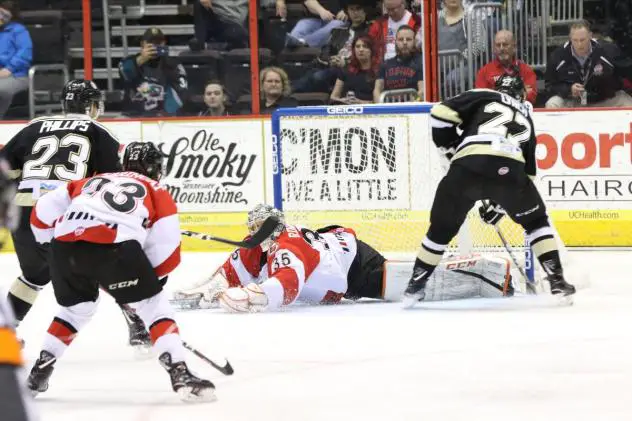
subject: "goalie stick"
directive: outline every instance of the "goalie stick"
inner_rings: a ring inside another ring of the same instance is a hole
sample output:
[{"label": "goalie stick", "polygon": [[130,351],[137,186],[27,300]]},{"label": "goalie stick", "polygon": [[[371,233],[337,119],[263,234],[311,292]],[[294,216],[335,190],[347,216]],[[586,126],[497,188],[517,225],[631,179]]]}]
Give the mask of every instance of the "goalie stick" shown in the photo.
[{"label": "goalie stick", "polygon": [[525,282],[526,287],[529,293],[533,294],[537,294],[536,288],[530,281],[523,267],[519,263],[513,252],[511,247],[505,238],[500,229],[495,223],[494,225],[495,231],[496,231],[505,248],[514,264],[517,268]]},{"label": "goalie stick", "polygon": [[250,237],[243,241],[235,241],[218,237],[208,234],[197,233],[197,232],[183,230],[180,234],[202,240],[221,242],[227,244],[242,248],[251,249],[259,245],[264,241],[272,234],[279,224],[280,222],[276,216],[269,216],[264,222],[258,231],[256,232]]}]

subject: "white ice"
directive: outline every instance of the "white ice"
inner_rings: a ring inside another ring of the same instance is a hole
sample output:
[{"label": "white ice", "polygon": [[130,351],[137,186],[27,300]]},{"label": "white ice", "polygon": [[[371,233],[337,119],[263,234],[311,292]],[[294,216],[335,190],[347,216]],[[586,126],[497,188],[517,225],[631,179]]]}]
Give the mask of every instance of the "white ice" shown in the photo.
[{"label": "white ice", "polygon": [[[632,420],[632,326],[630,314],[632,292],[630,252],[573,252],[573,259],[594,275],[590,286],[579,291],[571,308],[524,301],[469,300],[426,305],[411,311],[400,310],[400,305],[371,302],[324,307],[295,307],[279,313],[231,315],[214,310],[177,313],[182,337],[203,351],[226,356],[235,367],[235,375],[227,378],[190,354],[189,363],[197,373],[216,383],[218,402],[194,405],[181,403],[170,389],[169,379],[156,360],[136,361],[126,344],[127,330],[122,315],[109,297],[103,297],[97,316],[81,333],[57,365],[48,391],[35,400],[43,421],[174,421],[179,420],[248,421],[269,420],[280,421],[343,420],[374,421],[397,420],[505,420]],[[49,286],[18,331],[27,342],[25,350],[29,369],[57,307]],[[169,282],[172,289],[189,282],[212,270],[221,257],[190,252]],[[17,262],[12,253],[0,256],[4,288],[19,273]]]}]

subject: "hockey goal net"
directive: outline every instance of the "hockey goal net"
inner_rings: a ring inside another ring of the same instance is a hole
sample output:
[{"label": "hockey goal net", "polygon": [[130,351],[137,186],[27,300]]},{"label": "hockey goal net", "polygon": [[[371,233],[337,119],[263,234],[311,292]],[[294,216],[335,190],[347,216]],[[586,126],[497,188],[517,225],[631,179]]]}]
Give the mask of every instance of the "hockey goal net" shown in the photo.
[{"label": "hockey goal net", "polygon": [[[444,173],[430,135],[429,122],[430,104],[411,104],[305,107],[278,110],[272,117],[274,193],[276,207],[284,211],[289,222],[315,228],[334,224],[352,227],[360,238],[390,258],[413,259],[429,225],[429,215],[436,187]],[[450,245],[448,253],[461,255],[480,254],[508,255],[494,228],[482,222],[475,206],[470,212],[459,234]],[[529,247],[525,246],[524,230],[507,218],[503,218],[500,228],[521,264],[526,267],[529,277],[533,279],[533,264]]]}]

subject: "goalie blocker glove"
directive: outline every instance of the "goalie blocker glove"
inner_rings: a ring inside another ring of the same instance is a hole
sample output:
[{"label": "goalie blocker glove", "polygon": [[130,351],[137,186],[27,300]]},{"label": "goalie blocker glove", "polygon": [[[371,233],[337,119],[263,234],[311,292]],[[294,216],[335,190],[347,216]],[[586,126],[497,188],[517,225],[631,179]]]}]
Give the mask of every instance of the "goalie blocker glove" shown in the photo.
[{"label": "goalie blocker glove", "polygon": [[482,220],[486,223],[491,225],[495,225],[503,218],[506,213],[504,209],[501,206],[490,200],[484,200],[479,208],[479,214]]}]

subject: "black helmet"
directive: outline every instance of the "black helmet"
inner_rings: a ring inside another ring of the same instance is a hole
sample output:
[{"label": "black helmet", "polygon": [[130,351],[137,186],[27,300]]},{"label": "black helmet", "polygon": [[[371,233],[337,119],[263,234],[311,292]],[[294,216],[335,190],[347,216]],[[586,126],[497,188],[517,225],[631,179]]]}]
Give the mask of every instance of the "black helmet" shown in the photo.
[{"label": "black helmet", "polygon": [[147,142],[132,142],[126,147],[123,159],[123,170],[136,172],[147,176],[159,182],[162,175],[164,155],[160,151],[153,143]]},{"label": "black helmet", "polygon": [[504,74],[497,79],[495,86],[495,90],[506,94],[519,100],[524,100],[525,88],[524,82],[520,76],[515,76]]},{"label": "black helmet", "polygon": [[[64,113],[72,113],[87,114],[93,118],[97,118],[99,114],[103,113],[104,107],[102,95],[94,82],[90,80],[76,79],[68,82],[64,87],[62,91],[62,106]],[[98,112],[97,116],[91,116],[92,105],[97,105]]]},{"label": "black helmet", "polygon": [[[16,192],[15,183],[9,178],[9,166],[7,162],[3,160],[0,160],[0,229],[5,228],[12,230],[16,230],[19,220],[19,213],[14,203],[14,197]],[[2,238],[0,238],[0,247],[2,244]]]}]

